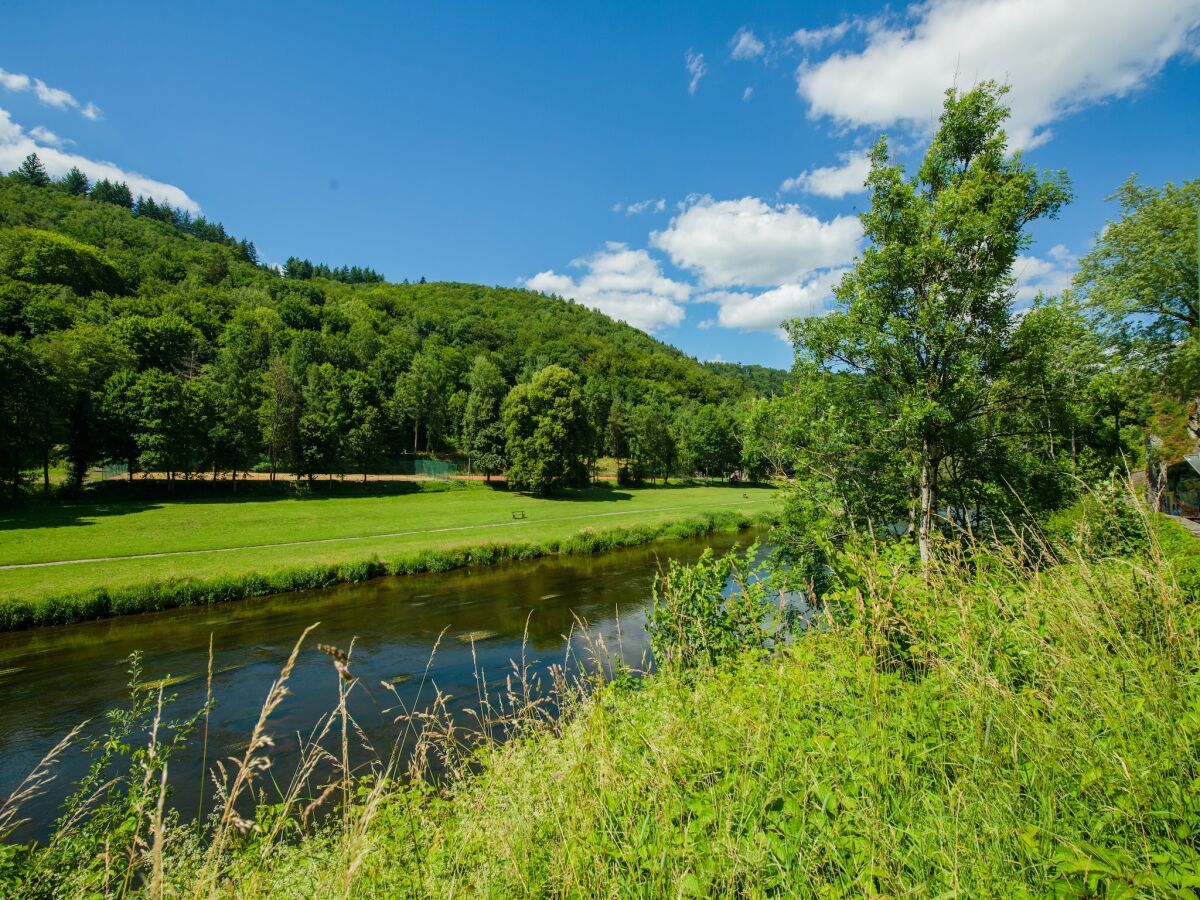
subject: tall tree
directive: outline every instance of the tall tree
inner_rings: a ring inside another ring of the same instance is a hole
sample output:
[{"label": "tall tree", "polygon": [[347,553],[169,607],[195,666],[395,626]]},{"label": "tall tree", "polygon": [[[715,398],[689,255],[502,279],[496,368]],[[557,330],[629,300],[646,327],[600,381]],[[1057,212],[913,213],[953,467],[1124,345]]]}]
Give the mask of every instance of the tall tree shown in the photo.
[{"label": "tall tree", "polygon": [[1152,352],[1169,354],[1183,339],[1194,336],[1200,323],[1200,285],[1198,281],[1197,231],[1200,226],[1200,177],[1179,185],[1168,182],[1160,188],[1142,187],[1132,175],[1110,199],[1120,202],[1121,216],[1101,231],[1092,250],[1082,261],[1074,283],[1089,307],[1104,319],[1121,337],[1144,343]]},{"label": "tall tree", "polygon": [[31,152],[14,172],[20,179],[33,186],[41,187],[49,184],[51,180],[44,165],[36,154]]},{"label": "tall tree", "polygon": [[556,365],[550,365],[536,373],[531,382],[515,386],[503,402],[502,413],[507,439],[509,483],[515,488],[543,494],[552,493],[565,486],[581,486],[587,483],[586,458],[588,443],[588,426],[579,377],[569,370]]},{"label": "tall tree", "polygon": [[104,432],[98,415],[106,382],[116,372],[133,367],[133,358],[128,349],[105,329],[92,325],[80,325],[71,329],[52,333],[39,343],[39,348],[50,364],[61,386],[63,403],[66,410],[66,454],[69,467],[68,489],[76,491],[81,487],[88,468],[104,456]]},{"label": "tall tree", "polygon": [[941,501],[939,477],[950,456],[969,456],[974,420],[988,411],[990,378],[1005,356],[1011,332],[1012,265],[1017,253],[1029,243],[1028,224],[1041,217],[1054,216],[1071,195],[1065,173],[1039,175],[1016,153],[1009,155],[1003,124],[1009,112],[1002,99],[1007,90],[988,81],[969,91],[948,90],[938,130],[915,177],[906,180],[903,169],[890,159],[886,138],[881,138],[871,153],[870,208],[860,215],[869,245],[835,291],[839,307],[829,315],[791,322],[790,330],[800,361],[827,370],[845,368],[862,375],[869,391],[890,407],[915,479],[915,505],[921,558],[928,564]]},{"label": "tall tree", "polygon": [[461,444],[468,454],[469,466],[472,461],[480,434],[499,421],[501,404],[508,391],[508,386],[498,366],[487,355],[476,356],[467,380],[468,392],[462,420],[461,435]]},{"label": "tall tree", "polygon": [[297,463],[300,408],[299,392],[291,370],[283,360],[277,356],[271,358],[262,379],[263,400],[257,411],[262,435],[270,463],[270,480],[274,481],[280,468],[294,467]]},{"label": "tall tree", "polygon": [[[1104,326],[1111,343],[1109,350],[1130,360],[1125,378],[1138,368],[1161,391],[1187,404],[1187,429],[1193,453],[1200,450],[1200,258],[1196,241],[1200,224],[1200,178],[1177,185],[1169,182],[1160,188],[1142,187],[1132,175],[1111,198],[1120,202],[1122,216],[1102,229],[1091,252],[1083,259],[1075,280],[1076,291]],[[1168,459],[1158,459],[1152,441],[1162,435],[1148,436],[1146,459],[1149,486],[1153,494],[1160,489]],[[1121,405],[1123,391],[1108,391],[1110,404]]]},{"label": "tall tree", "polygon": [[734,421],[727,411],[713,404],[686,407],[681,410],[675,421],[676,442],[682,467],[685,474],[701,473],[706,476],[723,475],[731,469],[737,456]]},{"label": "tall tree", "polygon": [[90,196],[94,201],[108,203],[132,210],[134,203],[134,199],[128,185],[124,182],[113,182],[107,179],[101,179],[92,188]]},{"label": "tall tree", "polygon": [[56,404],[52,401],[57,393],[52,375],[45,361],[25,343],[13,337],[0,336],[0,420],[0,484],[7,480],[14,500],[19,494],[22,471],[45,462],[47,449],[57,430]]},{"label": "tall tree", "polygon": [[87,196],[91,186],[88,178],[79,168],[73,166],[60,180],[58,183],[63,190],[72,195],[79,196]]}]

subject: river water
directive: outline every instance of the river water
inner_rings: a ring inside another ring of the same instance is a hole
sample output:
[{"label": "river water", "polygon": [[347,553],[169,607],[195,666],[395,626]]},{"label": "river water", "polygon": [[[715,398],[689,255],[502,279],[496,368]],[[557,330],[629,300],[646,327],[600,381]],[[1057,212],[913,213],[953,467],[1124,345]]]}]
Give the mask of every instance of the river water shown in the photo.
[{"label": "river water", "polygon": [[[386,757],[396,740],[395,709],[401,699],[409,708],[427,702],[435,689],[453,696],[452,711],[478,706],[478,673],[498,686],[523,654],[533,673],[544,677],[551,665],[588,652],[578,630],[584,622],[593,642],[601,638],[613,657],[642,668],[649,654],[645,623],[654,575],[670,558],[693,563],[707,546],[719,553],[754,540],[753,532],[663,543],[600,555],[559,557],[437,574],[398,577],[215,606],[140,615],[0,636],[0,803],[60,738],[81,721],[92,720],[85,734],[103,732],[105,711],[128,701],[128,654],[141,652],[144,682],[172,678],[165,692],[177,696],[164,715],[181,719],[204,705],[210,637],[212,641],[215,707],[210,717],[207,762],[241,755],[271,684],[304,629],[319,622],[301,650],[289,685],[291,692],[272,717],[269,732],[275,737],[274,768],[285,785],[298,756],[298,738],[337,703],[337,675],[330,656],[316,648],[318,643],[346,649],[355,641],[349,669],[361,680],[350,709],[378,753]],[[21,809],[31,821],[13,839],[45,837],[72,783],[85,773],[89,758],[78,748],[65,754],[50,790]],[[169,764],[173,804],[187,817],[199,804],[203,770],[199,738],[194,738]]]}]

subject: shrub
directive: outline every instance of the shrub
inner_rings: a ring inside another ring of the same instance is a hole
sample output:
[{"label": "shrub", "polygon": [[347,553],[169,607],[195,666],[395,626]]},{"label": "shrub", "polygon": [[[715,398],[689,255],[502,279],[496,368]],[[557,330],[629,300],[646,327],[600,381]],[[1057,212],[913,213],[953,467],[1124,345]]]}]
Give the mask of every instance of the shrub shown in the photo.
[{"label": "shrub", "polygon": [[688,669],[722,664],[735,659],[748,651],[768,649],[789,631],[791,622],[769,600],[781,590],[782,579],[754,563],[759,546],[755,543],[741,555],[736,550],[717,558],[709,548],[694,565],[688,566],[671,559],[667,571],[657,578],[653,592],[653,604],[646,622],[656,663],[667,669]]}]

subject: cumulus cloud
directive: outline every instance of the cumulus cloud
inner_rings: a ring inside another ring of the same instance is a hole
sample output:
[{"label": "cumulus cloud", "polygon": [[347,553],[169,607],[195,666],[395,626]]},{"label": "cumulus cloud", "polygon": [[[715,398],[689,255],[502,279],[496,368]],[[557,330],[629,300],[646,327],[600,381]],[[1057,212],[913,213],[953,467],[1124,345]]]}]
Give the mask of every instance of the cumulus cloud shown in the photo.
[{"label": "cumulus cloud", "polygon": [[127,182],[134,196],[143,195],[195,214],[201,210],[198,204],[179,187],[152,179],[135,172],[123,169],[114,163],[90,159],[81,155],[64,151],[47,140],[47,136],[57,139],[57,135],[37,126],[26,133],[18,123],[12,121],[10,113],[0,108],[0,173],[16,169],[28,154],[36,153],[51,176],[60,177],[73,167],[77,167],[93,181],[104,179]]},{"label": "cumulus cloud", "polygon": [[705,62],[703,53],[694,53],[690,48],[686,54],[686,68],[689,74],[690,78],[688,89],[689,94],[694,95],[701,80],[707,72],[707,67]]},{"label": "cumulus cloud", "polygon": [[97,120],[102,113],[94,103],[81,104],[69,91],[48,85],[40,79],[25,74],[8,72],[0,67],[0,85],[12,92],[26,92],[32,90],[40,103],[59,109],[74,109],[90,120]]},{"label": "cumulus cloud", "polygon": [[1014,261],[1012,271],[1015,281],[1014,305],[1018,308],[1028,307],[1039,294],[1049,297],[1061,296],[1064,291],[1069,288],[1077,267],[1077,259],[1064,245],[1058,244],[1048,251],[1048,258],[1020,255]]},{"label": "cumulus cloud", "polygon": [[1168,59],[1192,49],[1196,29],[1200,22],[1200,0],[1094,0],[1084,5],[1076,0],[933,0],[910,8],[906,21],[899,25],[880,24],[870,30],[862,51],[837,53],[823,60],[802,65],[797,72],[797,92],[808,102],[811,116],[831,118],[842,124],[883,127],[897,122],[924,129],[936,122],[945,88],[954,83],[964,86],[988,78],[1012,84],[1010,134],[1016,146],[1032,147],[1050,137],[1049,124],[1075,109],[1133,92],[1159,72]]},{"label": "cumulus cloud", "polygon": [[700,302],[712,302],[718,304],[717,324],[727,328],[774,332],[783,337],[782,323],[792,319],[819,315],[831,308],[833,301],[832,290],[847,269],[843,267],[826,271],[804,282],[785,284],[757,294],[748,292],[713,292],[697,298]]},{"label": "cumulus cloud", "polygon": [[697,273],[705,287],[774,286],[801,281],[817,270],[844,265],[854,257],[863,236],[858,218],[842,215],[826,223],[793,205],[770,206],[756,197],[721,201],[705,196],[693,200],[670,223],[665,230],[652,233],[651,244],[667,253],[675,265]]},{"label": "cumulus cloud", "polygon": [[840,198],[849,194],[862,193],[865,189],[865,183],[870,171],[870,159],[864,151],[841,154],[842,165],[816,168],[807,171],[796,177],[787,179],[781,184],[780,191],[799,191],[831,198]]},{"label": "cumulus cloud", "polygon": [[571,266],[585,271],[577,278],[550,270],[539,273],[525,281],[525,286],[533,290],[569,298],[643,330],[652,331],[664,326],[678,325],[684,320],[685,312],[681,304],[687,302],[692,288],[685,283],[672,280],[664,275],[659,264],[644,250],[633,250],[623,243],[610,242],[600,251],[588,257],[572,261]]},{"label": "cumulus cloud", "polygon": [[627,204],[619,202],[614,204],[612,208],[613,212],[629,215],[637,215],[647,211],[658,212],[664,212],[666,204],[665,198],[659,198],[655,199],[646,199]]},{"label": "cumulus cloud", "polygon": [[752,60],[762,55],[766,50],[765,44],[754,35],[753,31],[744,26],[735,33],[730,42],[730,56],[736,60]]}]

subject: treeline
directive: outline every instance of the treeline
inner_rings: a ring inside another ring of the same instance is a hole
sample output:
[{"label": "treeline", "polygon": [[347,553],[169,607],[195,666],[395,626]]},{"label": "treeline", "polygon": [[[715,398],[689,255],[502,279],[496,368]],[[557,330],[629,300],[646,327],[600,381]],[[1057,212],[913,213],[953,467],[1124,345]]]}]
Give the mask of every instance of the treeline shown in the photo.
[{"label": "treeline", "polygon": [[185,477],[195,473],[259,471],[303,475],[379,472],[414,454],[460,454],[476,472],[512,471],[517,485],[541,491],[584,481],[601,455],[616,455],[629,479],[697,472],[723,474],[745,463],[736,423],[747,419],[755,393],[752,380],[736,372],[712,370],[641,332],[571,302],[526,291],[448,283],[388,285],[367,269],[339,280],[314,265],[311,277],[291,279],[255,262],[238,244],[202,239],[150,202],[115,203],[18,171],[0,179],[0,379],[6,387],[0,406],[0,478],[10,497],[60,463],[67,469],[67,490],[79,490],[89,469],[104,464]]},{"label": "treeline", "polygon": [[333,268],[321,263],[313,264],[310,260],[289,257],[285,264],[283,274],[285,278],[308,280],[315,278],[324,278],[347,284],[359,284],[384,282],[384,276],[368,267],[352,266],[344,266]]},{"label": "treeline", "polygon": [[236,239],[227,233],[222,224],[209,221],[202,216],[193,217],[189,212],[141,195],[135,198],[129,186],[124,182],[102,179],[92,184],[86,175],[76,167],[72,167],[61,179],[52,180],[36,154],[30,154],[12,174],[16,178],[34,187],[54,187],[73,196],[86,197],[98,203],[107,203],[129,210],[136,216],[163,222],[184,233],[203,241],[222,244],[236,248],[244,259],[252,263],[257,262],[257,251],[252,242]]}]

